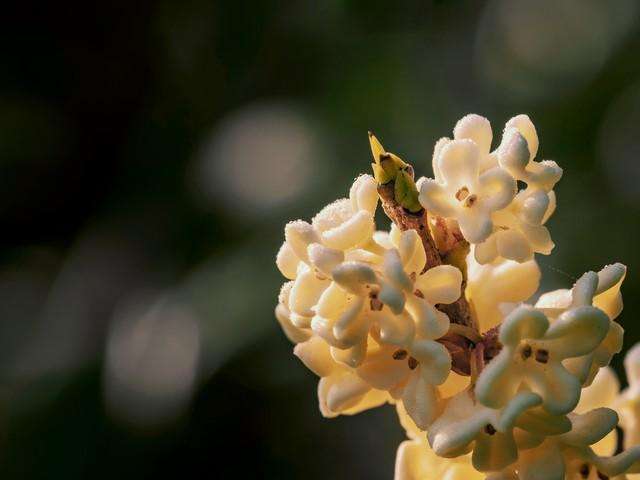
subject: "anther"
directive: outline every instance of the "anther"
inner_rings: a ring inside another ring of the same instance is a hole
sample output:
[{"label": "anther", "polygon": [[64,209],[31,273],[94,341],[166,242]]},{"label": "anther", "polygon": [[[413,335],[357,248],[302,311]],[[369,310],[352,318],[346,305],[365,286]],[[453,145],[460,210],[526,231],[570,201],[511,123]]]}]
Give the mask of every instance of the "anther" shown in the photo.
[{"label": "anther", "polygon": [[465,207],[470,207],[474,205],[477,200],[477,195],[473,194],[472,194],[465,198],[464,203]]},{"label": "anther", "polygon": [[403,349],[398,349],[400,350],[396,350],[392,355],[392,358],[395,360],[403,360],[407,357],[408,353],[407,351]]},{"label": "anther", "polygon": [[588,464],[584,464],[580,467],[579,472],[580,476],[585,479],[587,479],[589,475],[590,469],[589,465]]},{"label": "anther", "polygon": [[492,436],[493,435],[496,433],[496,429],[490,424],[487,424],[484,429],[484,430],[487,434]]},{"label": "anther", "polygon": [[522,348],[521,352],[521,356],[523,360],[527,360],[532,354],[532,349],[530,345],[526,345]]},{"label": "anther", "polygon": [[455,196],[458,201],[462,201],[469,195],[469,191],[467,187],[465,186],[464,186],[458,190],[455,195]]},{"label": "anther", "polygon": [[548,362],[549,358],[549,352],[544,349],[540,349],[536,351],[535,358],[537,362],[545,364]]}]

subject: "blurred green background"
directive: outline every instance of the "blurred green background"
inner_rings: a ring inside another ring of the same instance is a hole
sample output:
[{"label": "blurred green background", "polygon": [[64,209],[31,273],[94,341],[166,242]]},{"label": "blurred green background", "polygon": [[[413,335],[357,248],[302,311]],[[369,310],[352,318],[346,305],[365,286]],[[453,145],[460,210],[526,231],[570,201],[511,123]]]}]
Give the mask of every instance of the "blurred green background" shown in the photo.
[{"label": "blurred green background", "polygon": [[626,347],[640,339],[636,317],[640,311],[640,140],[640,5],[636,0],[440,1],[142,1],[132,2],[15,2],[2,8],[0,35],[0,222],[0,478],[218,478],[391,479],[396,447],[404,437],[390,406],[349,418],[322,420],[316,405],[316,378],[297,361],[272,315],[282,279],[273,262],[287,219],[312,217],[324,204],[347,192],[351,179],[368,168],[370,156],[366,132],[373,129],[388,148],[413,163],[418,174],[430,175],[433,142],[451,132],[456,120],[471,111],[489,117],[498,140],[505,121],[519,112],[531,115],[541,138],[540,158],[556,159],[566,174],[556,189],[560,206],[549,224],[557,247],[550,257],[539,257],[546,289],[570,286],[583,271],[621,260],[629,266],[625,295]]}]

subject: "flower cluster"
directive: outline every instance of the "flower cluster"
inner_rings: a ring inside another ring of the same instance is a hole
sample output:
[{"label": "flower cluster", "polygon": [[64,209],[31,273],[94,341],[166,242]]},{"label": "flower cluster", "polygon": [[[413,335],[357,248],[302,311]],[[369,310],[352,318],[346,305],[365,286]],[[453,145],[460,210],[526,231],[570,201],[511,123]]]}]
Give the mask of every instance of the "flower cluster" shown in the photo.
[{"label": "flower cluster", "polygon": [[[500,145],[491,152],[492,132],[488,120],[471,114],[458,121],[452,139],[442,139],[436,143],[433,159],[434,179],[413,180],[413,167],[389,152],[370,134],[374,176],[362,175],[355,180],[347,197],[327,205],[309,222],[298,220],[289,223],[275,263],[287,280],[280,292],[275,314],[286,335],[295,345],[294,354],[319,377],[318,396],[321,413],[327,417],[355,413],[387,403],[394,404],[409,438],[397,450],[396,480],[439,479],[539,480],[633,478],[640,470],[640,347],[633,348],[624,361],[630,386],[620,394],[619,382],[608,364],[622,348],[623,329],[616,320],[622,309],[621,286],[627,271],[623,264],[610,264],[598,272],[587,272],[570,288],[542,294],[535,304],[526,303],[538,290],[541,275],[533,253],[549,254],[553,246],[545,223],[556,207],[553,188],[563,172],[553,161],[534,161],[539,146],[536,131],[527,115],[518,115],[507,122]],[[389,231],[377,230],[374,217],[380,200],[393,223]],[[617,427],[619,418],[627,450],[617,454]]]},{"label": "flower cluster", "polygon": [[[555,209],[555,195],[553,188],[562,176],[562,170],[555,162],[546,160],[538,162],[534,160],[538,149],[538,138],[536,129],[527,115],[519,115],[506,122],[501,144],[491,153],[492,130],[488,119],[472,114],[461,119],[454,128],[453,139],[443,138],[438,141],[434,149],[433,160],[434,179],[423,178],[418,181],[419,201],[431,214],[455,221],[465,239],[474,246],[475,258],[481,264],[490,263],[501,258],[524,262],[532,259],[534,253],[549,254],[554,246],[548,231],[544,225]],[[517,182],[524,183],[527,187],[518,191]]]}]

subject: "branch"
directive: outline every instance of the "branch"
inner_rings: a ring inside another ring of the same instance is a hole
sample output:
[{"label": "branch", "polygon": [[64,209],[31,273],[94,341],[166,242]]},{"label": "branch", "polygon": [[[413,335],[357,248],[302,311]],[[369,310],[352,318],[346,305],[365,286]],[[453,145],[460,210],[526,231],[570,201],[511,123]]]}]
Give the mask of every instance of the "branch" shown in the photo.
[{"label": "branch", "polygon": [[[383,208],[386,214],[396,225],[401,231],[415,230],[421,238],[427,259],[424,271],[444,263],[429,230],[427,219],[427,211],[423,208],[413,214],[395,201],[394,190],[394,181],[377,186]],[[463,293],[457,301],[448,305],[438,304],[437,308],[448,315],[451,322],[478,330],[472,317],[469,305]],[[463,280],[462,291],[465,292],[466,280]]]}]

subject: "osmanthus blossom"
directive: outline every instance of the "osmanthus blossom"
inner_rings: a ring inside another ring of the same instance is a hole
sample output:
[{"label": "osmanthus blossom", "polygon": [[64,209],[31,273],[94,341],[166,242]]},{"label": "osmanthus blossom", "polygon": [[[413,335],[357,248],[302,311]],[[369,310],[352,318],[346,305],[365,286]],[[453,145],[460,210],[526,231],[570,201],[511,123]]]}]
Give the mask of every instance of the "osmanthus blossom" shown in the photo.
[{"label": "osmanthus blossom", "polygon": [[508,315],[500,328],[499,339],[502,345],[501,351],[486,367],[479,376],[475,391],[478,400],[485,405],[495,408],[501,408],[523,387],[540,395],[545,409],[552,414],[561,415],[570,412],[578,403],[582,386],[580,380],[570,373],[562,364],[565,359],[590,354],[601,342],[607,333],[609,326],[609,318],[600,310],[591,306],[581,306],[569,309],[563,313],[551,324],[543,312],[527,305],[522,305]]},{"label": "osmanthus blossom", "polygon": [[397,404],[397,411],[400,422],[404,428],[408,439],[400,444],[396,455],[394,480],[426,480],[431,479],[454,480],[483,480],[485,476],[474,468],[471,462],[471,455],[467,454],[450,459],[437,456],[429,445],[424,433],[413,421],[401,404]]},{"label": "osmanthus blossom", "polygon": [[450,141],[440,149],[437,159],[438,178],[434,179],[422,178],[416,183],[420,193],[419,202],[432,214],[447,218],[454,218],[457,222],[464,238],[471,243],[479,243],[485,240],[493,231],[492,213],[502,209],[509,205],[513,199],[516,189],[515,180],[503,169],[496,167],[480,173],[480,150],[474,141],[466,139]]},{"label": "osmanthus blossom", "polygon": [[471,390],[465,390],[448,400],[443,412],[429,428],[427,435],[430,446],[437,455],[446,458],[455,458],[472,450],[472,464],[477,470],[485,472],[500,471],[517,460],[518,452],[514,430],[520,417],[529,410],[542,404],[542,400],[540,396],[531,392],[521,392],[510,398],[503,408],[496,409],[485,406],[475,398]]},{"label": "osmanthus blossom", "polygon": [[346,415],[354,414],[370,408],[379,406],[390,400],[389,394],[385,391],[377,390],[371,387],[368,383],[358,376],[354,370],[334,360],[329,350],[329,346],[319,336],[312,336],[309,340],[297,344],[294,349],[294,354],[313,372],[321,378],[318,384],[318,397],[320,410],[323,416],[330,418],[341,414]]},{"label": "osmanthus blossom", "polygon": [[562,289],[547,293],[540,297],[535,306],[543,311],[552,321],[572,306],[581,305],[592,305],[605,312],[610,320],[607,335],[593,352],[584,356],[567,360],[564,365],[580,378],[584,385],[589,385],[600,368],[609,364],[613,355],[619,352],[622,348],[624,330],[615,320],[622,310],[622,298],[620,290],[626,274],[626,267],[620,263],[606,266],[597,273],[587,272],[579,279],[571,290]]},{"label": "osmanthus blossom", "polygon": [[640,445],[640,342],[631,348],[625,356],[624,364],[628,385],[628,387],[622,391],[615,404],[616,409],[620,415],[620,422],[625,434],[624,437],[624,444],[626,448]]},{"label": "osmanthus blossom", "polygon": [[[458,121],[452,139],[440,139],[434,150],[434,179],[421,179],[415,185],[413,167],[389,152],[370,134],[375,178],[364,174],[354,181],[348,198],[329,204],[309,222],[299,220],[288,224],[276,264],[287,280],[279,294],[276,317],[300,360],[319,377],[318,398],[321,413],[327,417],[352,414],[387,403],[395,404],[409,439],[399,446],[395,471],[396,480],[475,480],[640,479],[640,393],[640,347],[632,349],[625,362],[630,386],[621,393],[616,375],[607,365],[622,346],[623,328],[615,321],[622,309],[621,286],[627,270],[622,264],[608,265],[599,272],[587,272],[570,288],[543,294],[533,306],[525,304],[538,290],[541,273],[533,254],[548,254],[554,246],[545,224],[557,205],[553,189],[563,172],[553,161],[537,161],[538,139],[534,125],[525,114],[507,121],[500,146],[491,151],[492,127],[485,118],[472,114]],[[394,224],[389,232],[376,231],[374,218],[379,200]],[[616,409],[619,413],[627,451],[617,454]]]},{"label": "osmanthus blossom", "polygon": [[370,326],[371,335],[378,344],[375,350],[370,350],[357,369],[358,375],[375,388],[389,391],[394,398],[401,400],[414,421],[424,429],[436,415],[440,396],[436,387],[446,381],[451,370],[451,356],[443,344],[435,342],[449,330],[449,319],[433,305],[452,303],[461,296],[462,273],[456,268],[448,265],[434,267],[422,273],[426,261],[420,239],[414,231],[393,232],[388,238],[378,238],[378,242],[386,246],[382,268],[378,272],[375,267],[356,262],[348,262],[336,267],[333,273],[334,280],[346,291],[354,295],[360,295],[376,290],[376,298],[380,303],[380,311],[374,312]]},{"label": "osmanthus blossom", "polygon": [[[421,178],[418,182],[420,203],[432,214],[442,218],[448,223],[452,220],[456,221],[464,237],[469,243],[478,245],[474,251],[478,262],[484,264],[501,258],[524,262],[531,260],[534,253],[549,254],[554,247],[548,230],[544,225],[555,209],[556,199],[552,188],[562,176],[562,169],[553,161],[534,161],[538,146],[538,137],[534,126],[527,115],[519,115],[509,120],[505,126],[502,143],[491,153],[492,132],[490,122],[479,115],[471,114],[462,118],[454,129],[454,140],[443,138],[436,143],[433,158],[434,179]],[[515,180],[527,183],[527,188],[517,192]],[[475,185],[471,189],[467,183]]]},{"label": "osmanthus blossom", "polygon": [[[580,400],[573,412],[577,414],[584,414],[592,410],[603,407],[611,408],[617,411],[617,404],[620,387],[620,383],[614,370],[607,366],[601,368],[590,385],[582,390]],[[591,446],[596,455],[605,456],[613,455],[617,449],[618,437],[616,430],[613,430],[601,440]]]},{"label": "osmanthus blossom", "polygon": [[613,431],[618,421],[617,413],[609,408],[598,408],[583,414],[572,413],[568,417],[571,423],[570,430],[565,433],[548,436],[541,442],[530,448],[524,446],[519,449],[517,461],[505,469],[497,478],[513,478],[521,480],[577,480],[588,479],[599,480],[613,478],[620,480],[624,478],[624,473],[634,473],[640,471],[640,447],[629,449],[617,455],[609,456],[601,456],[596,453],[592,446],[597,444]]},{"label": "osmanthus blossom", "polygon": [[535,294],[539,286],[541,274],[538,264],[533,260],[521,263],[509,260],[499,259],[484,265],[478,263],[475,258],[472,251],[468,256],[466,261],[467,269],[467,282],[465,293],[477,320],[480,333],[500,325],[508,313],[509,313],[521,303],[527,300]]}]

